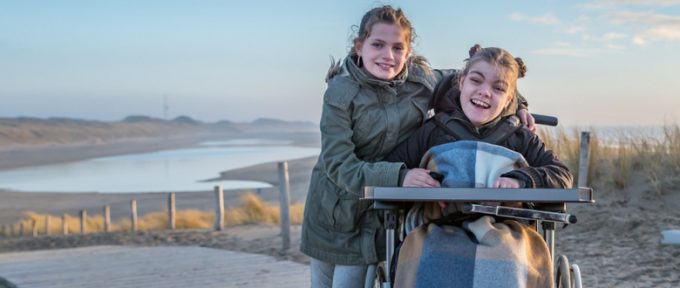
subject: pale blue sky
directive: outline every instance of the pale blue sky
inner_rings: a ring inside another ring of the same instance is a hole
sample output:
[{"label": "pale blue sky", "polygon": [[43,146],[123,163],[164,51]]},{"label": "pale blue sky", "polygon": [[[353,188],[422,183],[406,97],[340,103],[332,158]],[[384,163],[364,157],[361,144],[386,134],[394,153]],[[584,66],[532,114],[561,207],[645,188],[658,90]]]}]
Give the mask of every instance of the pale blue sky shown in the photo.
[{"label": "pale blue sky", "polygon": [[191,1],[0,1],[0,117],[63,117],[116,120],[135,113],[162,118],[164,94],[169,100],[169,116],[187,115],[205,121],[227,120],[244,121],[265,117],[318,122],[329,56],[344,57],[348,51],[353,25],[358,24],[363,13],[376,5],[389,4],[403,8],[420,36],[414,45],[416,52],[427,57],[435,68],[460,68],[470,45],[499,46],[524,59],[529,71],[526,78],[519,80],[519,88],[529,100],[531,111],[558,116],[567,125],[636,125],[677,123],[680,116],[680,94],[676,85],[680,79],[680,0],[567,1]]}]

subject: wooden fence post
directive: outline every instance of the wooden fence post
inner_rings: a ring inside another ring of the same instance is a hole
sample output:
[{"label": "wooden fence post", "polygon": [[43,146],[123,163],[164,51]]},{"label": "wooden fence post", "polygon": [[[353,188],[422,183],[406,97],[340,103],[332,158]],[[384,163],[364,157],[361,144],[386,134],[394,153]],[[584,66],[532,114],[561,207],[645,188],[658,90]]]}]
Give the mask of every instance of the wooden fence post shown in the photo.
[{"label": "wooden fence post", "polygon": [[62,234],[64,235],[68,235],[69,233],[69,229],[67,220],[67,216],[65,213],[62,217]]},{"label": "wooden fence post", "polygon": [[80,234],[83,235],[86,233],[86,229],[87,211],[84,209],[80,211]]},{"label": "wooden fence post", "polygon": [[216,205],[214,230],[219,231],[223,230],[224,226],[224,194],[222,186],[215,186],[214,189]]},{"label": "wooden fence post", "polygon": [[45,217],[45,223],[44,230],[45,228],[44,234],[46,235],[50,235],[51,223],[50,222],[50,217],[51,216],[47,215]]},{"label": "wooden fence post", "polygon": [[16,236],[15,231],[15,226],[13,223],[10,227],[10,232],[11,236],[14,236],[12,237]]},{"label": "wooden fence post", "polygon": [[137,215],[137,202],[134,198],[132,201],[131,199],[131,228],[132,232],[137,232],[138,228],[137,223],[138,218]]},{"label": "wooden fence post", "polygon": [[19,237],[23,237],[24,235],[24,225],[23,221],[22,221],[19,226]]},{"label": "wooden fence post", "polygon": [[104,231],[105,233],[109,233],[110,232],[111,224],[110,210],[110,206],[106,205],[103,208],[103,217]]},{"label": "wooden fence post", "polygon": [[0,234],[4,237],[7,237],[6,233],[7,231],[7,227],[8,226],[4,225],[2,227],[2,234]]},{"label": "wooden fence post", "polygon": [[289,199],[289,192],[290,188],[288,168],[288,164],[285,160],[284,162],[278,162],[278,176],[280,192],[279,202],[280,204],[280,220],[282,239],[282,249],[286,250],[290,248],[290,221],[289,208],[290,204]]},{"label": "wooden fence post", "polygon": [[169,193],[168,202],[168,229],[171,230],[175,230],[176,219],[175,200],[175,194],[176,193],[173,192]]},{"label": "wooden fence post", "polygon": [[579,165],[578,178],[577,183],[577,187],[587,187],[588,183],[589,168],[590,154],[590,132],[582,131],[581,134]]},{"label": "wooden fence post", "polygon": [[31,233],[32,237],[36,237],[38,234],[37,224],[36,220],[32,220],[31,225]]}]

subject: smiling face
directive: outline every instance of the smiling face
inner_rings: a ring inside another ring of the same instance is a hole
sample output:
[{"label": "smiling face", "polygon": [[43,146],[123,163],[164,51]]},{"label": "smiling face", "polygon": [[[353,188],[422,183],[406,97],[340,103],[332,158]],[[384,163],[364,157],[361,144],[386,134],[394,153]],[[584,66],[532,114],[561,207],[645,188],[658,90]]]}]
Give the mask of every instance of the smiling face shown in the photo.
[{"label": "smiling face", "polygon": [[514,88],[508,80],[506,69],[491,64],[482,60],[472,64],[466,75],[461,76],[459,82],[460,92],[460,103],[464,113],[475,127],[480,127],[498,117],[506,106],[510,103],[513,94]]},{"label": "smiling face", "polygon": [[370,74],[379,79],[386,80],[392,80],[403,70],[408,56],[408,49],[407,36],[401,28],[395,24],[379,23],[375,23],[370,30],[370,34],[363,42],[355,44],[356,54],[362,58],[364,67]]}]

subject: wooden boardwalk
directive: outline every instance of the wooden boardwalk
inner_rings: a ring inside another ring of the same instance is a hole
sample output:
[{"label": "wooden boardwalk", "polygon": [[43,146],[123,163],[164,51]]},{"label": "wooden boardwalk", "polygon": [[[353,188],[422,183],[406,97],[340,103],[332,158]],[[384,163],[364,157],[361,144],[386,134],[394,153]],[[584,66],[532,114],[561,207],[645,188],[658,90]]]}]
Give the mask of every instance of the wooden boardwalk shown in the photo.
[{"label": "wooden boardwalk", "polygon": [[43,287],[112,287],[300,287],[310,287],[309,266],[289,261],[281,261],[265,255],[235,252],[212,248],[177,246],[167,247],[93,246],[80,248],[8,253],[0,254],[0,275],[20,288]]}]

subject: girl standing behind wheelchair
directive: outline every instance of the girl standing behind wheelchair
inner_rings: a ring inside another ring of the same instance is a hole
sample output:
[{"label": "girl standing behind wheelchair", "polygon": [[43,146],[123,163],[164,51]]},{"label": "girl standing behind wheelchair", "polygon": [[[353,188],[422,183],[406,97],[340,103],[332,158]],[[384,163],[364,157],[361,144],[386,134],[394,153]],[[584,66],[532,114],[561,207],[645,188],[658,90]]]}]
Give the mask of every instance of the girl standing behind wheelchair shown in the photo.
[{"label": "girl standing behind wheelchair", "polygon": [[[428,117],[427,112],[432,106],[432,94],[437,82],[445,75],[454,71],[432,70],[423,57],[413,56],[411,44],[415,36],[412,26],[401,10],[386,5],[368,11],[363,17],[350,53],[342,62],[332,66],[327,77],[328,87],[324,95],[322,116],[320,122],[322,142],[321,154],[312,172],[304,213],[300,250],[310,257],[312,287],[363,287],[368,264],[373,264],[385,259],[384,229],[376,211],[370,210],[370,201],[358,201],[363,186],[398,186],[402,177],[407,184],[414,179],[437,187],[439,183],[419,170],[407,171],[402,163],[383,162],[384,157],[424,123]],[[533,125],[533,118],[523,109],[524,121]]]},{"label": "girl standing behind wheelchair", "polygon": [[[398,186],[402,164],[381,161],[393,148],[421,126],[427,118],[427,111],[431,108],[433,90],[442,74],[429,68],[423,58],[412,56],[411,42],[415,36],[411,24],[400,9],[385,6],[371,9],[364,15],[349,55],[342,62],[332,66],[327,77],[328,87],[324,96],[321,122],[322,150],[316,165],[313,169],[304,213],[300,250],[310,257],[310,266],[312,287],[363,287],[368,264],[376,263],[385,258],[384,230],[376,212],[369,209],[370,204],[358,199],[364,185]],[[432,179],[432,185],[439,184]]]},{"label": "girl standing behind wheelchair", "polygon": [[[386,157],[386,161],[403,161],[409,169],[423,173],[440,172],[442,187],[541,188],[570,188],[573,178],[568,169],[551,151],[546,149],[539,137],[520,125],[515,113],[517,102],[515,95],[517,79],[524,76],[526,69],[522,61],[501,48],[482,48],[477,45],[470,49],[470,56],[462,73],[446,77],[435,90],[435,97],[437,114]],[[546,244],[537,232],[513,220],[494,219],[489,216],[471,219],[469,215],[461,213],[459,204],[432,203],[425,205],[416,205],[409,211],[405,225],[407,230],[413,230],[406,238],[399,253],[395,287],[552,287],[552,265]],[[405,186],[430,187],[426,184],[401,183]]]}]

